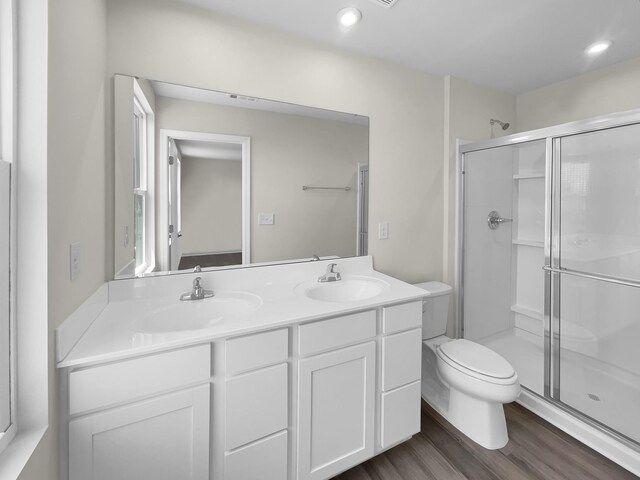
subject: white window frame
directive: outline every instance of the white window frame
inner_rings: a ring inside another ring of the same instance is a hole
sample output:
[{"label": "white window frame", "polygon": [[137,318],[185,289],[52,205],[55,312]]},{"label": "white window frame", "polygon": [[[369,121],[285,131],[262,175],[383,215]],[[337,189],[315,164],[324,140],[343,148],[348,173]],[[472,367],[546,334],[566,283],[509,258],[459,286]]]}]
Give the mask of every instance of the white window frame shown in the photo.
[{"label": "white window frame", "polygon": [[[49,8],[47,0],[0,0],[0,50],[3,62],[0,92],[7,91],[7,81],[13,84],[9,95],[2,100],[12,108],[10,133],[3,140],[3,150],[11,143],[11,170],[14,224],[12,253],[14,257],[12,300],[14,315],[13,343],[15,412],[13,419],[17,430],[14,438],[0,454],[0,478],[17,478],[33,454],[48,428],[49,414],[49,361],[48,284],[47,175],[48,77],[47,73]],[[17,270],[34,274],[16,275]],[[33,292],[38,292],[38,301],[34,301]],[[6,63],[7,55],[13,60]]]},{"label": "white window frame", "polygon": [[[137,80],[134,80],[134,114],[141,119],[142,127],[139,131],[141,136],[139,140],[140,152],[140,186],[133,191],[134,197],[138,196],[142,197],[144,203],[143,224],[143,262],[135,267],[136,277],[155,270],[155,236],[154,191],[155,157],[154,153],[155,137],[155,126],[153,110]],[[134,243],[136,240],[136,234],[134,230]]]},{"label": "white window frame", "polygon": [[[0,162],[2,162],[3,176],[9,175],[9,252],[0,252],[0,255],[8,255],[8,271],[1,274],[8,275],[6,299],[8,310],[8,318],[4,319],[0,317],[0,321],[9,321],[0,331],[0,342],[9,346],[9,351],[0,351],[2,368],[9,368],[8,385],[0,384],[0,395],[8,395],[4,400],[9,402],[8,427],[0,432],[0,452],[4,451],[17,433],[16,361],[16,325],[15,310],[16,222],[16,181],[11,168],[14,161],[16,114],[16,76],[15,33],[15,3],[10,0],[2,0],[0,4]],[[5,296],[5,291],[0,294]]]}]

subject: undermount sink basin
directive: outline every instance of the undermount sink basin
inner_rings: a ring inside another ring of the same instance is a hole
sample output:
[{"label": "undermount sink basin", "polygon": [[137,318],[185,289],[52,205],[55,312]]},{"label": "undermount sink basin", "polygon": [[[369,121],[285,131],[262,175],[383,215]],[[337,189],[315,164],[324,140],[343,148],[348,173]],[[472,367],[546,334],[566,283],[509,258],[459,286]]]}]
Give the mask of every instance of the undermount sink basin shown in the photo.
[{"label": "undermount sink basin", "polygon": [[344,276],[342,280],[334,282],[323,283],[313,282],[308,282],[299,286],[298,292],[311,299],[324,302],[350,302],[368,299],[377,296],[382,293],[385,289],[389,288],[389,284],[382,280],[373,277],[361,276]]},{"label": "undermount sink basin", "polygon": [[134,330],[141,333],[148,333],[152,334],[199,330],[209,328],[223,320],[238,318],[257,310],[262,304],[261,298],[255,295],[242,292],[221,291],[215,293],[214,297],[201,300],[183,301],[177,300],[170,304],[152,310],[134,324]]}]

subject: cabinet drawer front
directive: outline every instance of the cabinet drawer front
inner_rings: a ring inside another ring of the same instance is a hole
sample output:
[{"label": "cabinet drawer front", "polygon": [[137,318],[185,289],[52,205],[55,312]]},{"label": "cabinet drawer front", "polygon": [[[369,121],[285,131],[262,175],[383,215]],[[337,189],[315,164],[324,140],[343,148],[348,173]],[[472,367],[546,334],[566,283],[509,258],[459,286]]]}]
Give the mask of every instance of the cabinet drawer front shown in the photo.
[{"label": "cabinet drawer front", "polygon": [[124,361],[71,372],[69,378],[69,407],[71,415],[120,403],[130,401],[208,380],[211,375],[210,344],[198,346]]},{"label": "cabinet drawer front", "polygon": [[289,352],[288,339],[288,329],[281,329],[279,330],[256,334],[230,339],[226,341],[226,368],[227,376],[232,376],[239,373],[287,361]]},{"label": "cabinet drawer front", "polygon": [[401,386],[421,379],[422,329],[415,329],[409,331],[384,337],[382,341],[382,390],[388,391]]},{"label": "cabinet drawer front", "polygon": [[69,422],[69,480],[133,479],[142,480],[207,480],[209,476],[209,465],[210,385],[201,386],[90,415]]},{"label": "cabinet drawer front", "polygon": [[287,430],[270,437],[256,442],[226,455],[225,464],[225,480],[286,480],[288,476],[288,441]]},{"label": "cabinet drawer front", "polygon": [[266,436],[287,428],[288,424],[288,369],[286,363],[229,379],[226,383],[226,450],[231,450]]},{"label": "cabinet drawer front", "polygon": [[410,329],[414,328],[421,327],[422,323],[422,300],[410,303],[392,306],[383,308],[383,333],[388,334]]},{"label": "cabinet drawer front", "polygon": [[382,394],[381,407],[381,444],[384,449],[411,436],[420,431],[420,413],[421,385],[419,381],[390,392]]},{"label": "cabinet drawer front", "polygon": [[308,355],[336,348],[372,338],[376,336],[376,311],[368,311],[316,322],[299,326],[299,349],[300,355]]}]

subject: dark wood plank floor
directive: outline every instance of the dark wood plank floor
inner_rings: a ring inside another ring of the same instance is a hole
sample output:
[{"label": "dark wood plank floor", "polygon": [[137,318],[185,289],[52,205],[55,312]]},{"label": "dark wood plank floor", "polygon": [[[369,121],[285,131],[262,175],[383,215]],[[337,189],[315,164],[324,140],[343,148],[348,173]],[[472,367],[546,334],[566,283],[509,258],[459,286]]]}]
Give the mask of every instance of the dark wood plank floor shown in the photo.
[{"label": "dark wood plank floor", "polygon": [[178,268],[179,270],[192,269],[198,265],[202,268],[210,267],[238,265],[242,264],[242,252],[232,252],[234,253],[212,254],[195,255],[183,256],[181,257]]},{"label": "dark wood plank floor", "polygon": [[410,440],[336,477],[335,480],[531,480],[622,480],[639,478],[632,474],[515,403],[507,405],[505,409],[510,439],[509,443],[503,449],[491,451],[484,449],[459,432],[423,401],[422,414],[422,431]]}]

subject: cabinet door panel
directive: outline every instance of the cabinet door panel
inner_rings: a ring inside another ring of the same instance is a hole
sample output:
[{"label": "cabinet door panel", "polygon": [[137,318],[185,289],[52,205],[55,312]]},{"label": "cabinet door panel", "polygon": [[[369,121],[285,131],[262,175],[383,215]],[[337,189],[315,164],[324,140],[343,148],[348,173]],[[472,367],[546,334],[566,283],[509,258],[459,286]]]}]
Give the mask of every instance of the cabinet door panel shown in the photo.
[{"label": "cabinet door panel", "polygon": [[375,342],[369,342],[300,361],[299,373],[299,421],[298,480],[312,480],[328,478],[373,456],[374,448],[375,360]]},{"label": "cabinet door panel", "polygon": [[71,421],[69,425],[70,450],[69,455],[69,480],[173,480],[177,479],[206,480],[209,474],[209,384],[191,389],[118,408]]}]

